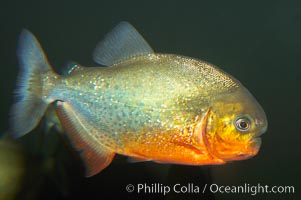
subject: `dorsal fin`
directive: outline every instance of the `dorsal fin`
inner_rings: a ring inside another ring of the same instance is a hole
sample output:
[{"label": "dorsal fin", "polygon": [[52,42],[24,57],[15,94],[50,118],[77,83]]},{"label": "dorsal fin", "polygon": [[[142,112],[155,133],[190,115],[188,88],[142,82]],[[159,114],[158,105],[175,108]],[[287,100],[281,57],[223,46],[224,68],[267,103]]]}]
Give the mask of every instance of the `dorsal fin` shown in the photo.
[{"label": "dorsal fin", "polygon": [[127,22],[121,22],[110,32],[109,32],[101,42],[99,42],[94,51],[93,56],[94,61],[99,64],[107,66],[110,66],[135,56],[145,55],[154,53],[152,49],[144,39],[137,31],[132,25]]}]

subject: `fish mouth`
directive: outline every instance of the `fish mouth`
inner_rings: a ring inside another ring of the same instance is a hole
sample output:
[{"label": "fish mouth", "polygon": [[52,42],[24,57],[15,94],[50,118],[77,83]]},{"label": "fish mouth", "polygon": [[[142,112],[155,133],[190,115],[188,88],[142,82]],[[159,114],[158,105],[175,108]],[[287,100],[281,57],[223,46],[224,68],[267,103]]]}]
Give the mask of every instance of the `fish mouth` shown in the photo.
[{"label": "fish mouth", "polygon": [[257,138],[254,138],[248,143],[247,148],[245,151],[241,152],[240,152],[235,156],[234,160],[245,160],[255,156],[258,153],[262,142],[261,143],[261,138],[259,137],[255,137]]},{"label": "fish mouth", "polygon": [[264,121],[262,120],[261,122],[262,126],[261,130],[255,135],[254,135],[252,139],[250,139],[248,147],[249,151],[248,152],[250,156],[250,157],[255,156],[258,152],[261,146],[262,142],[262,140],[260,136],[262,136],[267,130],[267,124],[266,120]]},{"label": "fish mouth", "polygon": [[262,141],[260,137],[257,137],[253,139],[250,145],[251,153],[252,153],[253,151],[255,156],[258,152],[260,148]]},{"label": "fish mouth", "polygon": [[236,146],[233,150],[229,149],[228,148],[227,154],[224,154],[219,152],[212,149],[210,145],[207,137],[205,131],[203,137],[204,138],[204,142],[207,148],[207,151],[212,158],[218,158],[225,161],[225,162],[230,161],[234,161],[245,160],[253,157],[258,154],[259,151],[261,146],[262,141],[260,137],[256,137],[246,143],[242,143],[234,145],[235,146]]}]

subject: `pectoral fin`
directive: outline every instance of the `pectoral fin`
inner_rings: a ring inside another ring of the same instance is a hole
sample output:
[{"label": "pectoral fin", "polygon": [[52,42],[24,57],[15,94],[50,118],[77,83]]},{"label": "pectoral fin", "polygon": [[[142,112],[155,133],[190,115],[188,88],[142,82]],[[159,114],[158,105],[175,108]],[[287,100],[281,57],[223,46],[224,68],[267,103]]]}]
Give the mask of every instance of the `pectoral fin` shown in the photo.
[{"label": "pectoral fin", "polygon": [[82,159],[86,168],[86,177],[92,176],[98,173],[108,166],[111,162],[115,154],[114,152],[98,143],[93,137],[89,134],[92,130],[86,122],[80,118],[80,116],[74,110],[70,104],[66,102],[58,102],[57,113],[66,131],[68,136],[76,150],[79,151],[81,159]]}]

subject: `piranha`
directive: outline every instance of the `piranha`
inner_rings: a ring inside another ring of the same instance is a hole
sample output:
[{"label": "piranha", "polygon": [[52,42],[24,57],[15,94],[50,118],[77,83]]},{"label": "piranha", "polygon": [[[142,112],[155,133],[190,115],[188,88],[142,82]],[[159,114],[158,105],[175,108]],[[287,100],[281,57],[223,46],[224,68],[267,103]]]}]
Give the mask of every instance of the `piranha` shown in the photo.
[{"label": "piranha", "polygon": [[20,66],[16,92],[17,99],[11,110],[11,135],[15,137],[23,136],[33,130],[39,123],[49,105],[54,106],[58,118],[63,126],[67,136],[80,155],[86,168],[86,177],[92,176],[100,172],[110,164],[116,153],[124,155],[138,160],[191,165],[213,165],[250,158],[258,153],[261,143],[260,136],[267,130],[267,120],[263,109],[246,88],[237,80],[217,67],[201,60],[179,55],[155,53],[134,27],[127,22],[121,22],[96,46],[93,56],[94,61],[101,66],[93,67],[85,67],[79,64],[70,65],[66,74],[59,74],[54,72],[35,36],[27,30],[23,30],[19,40],[18,55]]}]

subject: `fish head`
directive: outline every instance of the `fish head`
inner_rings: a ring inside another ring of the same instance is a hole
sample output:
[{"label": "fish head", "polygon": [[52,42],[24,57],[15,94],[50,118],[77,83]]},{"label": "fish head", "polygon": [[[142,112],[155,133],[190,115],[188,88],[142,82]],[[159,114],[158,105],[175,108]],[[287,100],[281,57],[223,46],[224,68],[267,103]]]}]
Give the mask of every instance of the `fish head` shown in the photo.
[{"label": "fish head", "polygon": [[252,157],[258,153],[261,145],[261,140],[260,136],[267,130],[267,118],[262,108],[253,96],[242,86],[237,88],[229,93],[221,94],[214,98],[212,102],[212,106],[208,115],[206,129],[205,127],[208,150],[214,156],[225,161],[242,160]]}]

